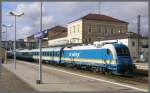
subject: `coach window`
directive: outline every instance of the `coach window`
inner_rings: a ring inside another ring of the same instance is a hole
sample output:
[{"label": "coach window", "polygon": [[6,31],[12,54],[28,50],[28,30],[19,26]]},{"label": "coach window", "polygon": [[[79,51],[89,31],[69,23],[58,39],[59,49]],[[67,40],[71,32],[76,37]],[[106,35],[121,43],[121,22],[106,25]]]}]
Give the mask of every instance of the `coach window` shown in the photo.
[{"label": "coach window", "polygon": [[58,56],[58,51],[57,53],[56,51],[57,55],[55,56]]},{"label": "coach window", "polygon": [[50,52],[50,56],[52,56],[52,52]]},{"label": "coach window", "polygon": [[51,56],[51,52],[49,52],[49,56]]},{"label": "coach window", "polygon": [[53,56],[55,56],[55,52],[53,52]]},{"label": "coach window", "polygon": [[56,52],[56,56],[58,56],[58,52]]},{"label": "coach window", "polygon": [[48,56],[48,54],[49,53],[45,52],[45,56]]},{"label": "coach window", "polygon": [[53,56],[55,56],[55,52],[53,52]]},{"label": "coach window", "polygon": [[57,52],[55,52],[55,56],[57,56]]},{"label": "coach window", "polygon": [[49,52],[47,52],[47,56],[49,56]]},{"label": "coach window", "polygon": [[45,56],[47,56],[47,52],[45,52]]},{"label": "coach window", "polygon": [[55,52],[55,56],[57,56],[57,52]]},{"label": "coach window", "polygon": [[57,52],[57,56],[59,56],[59,52]]},{"label": "coach window", "polygon": [[53,56],[53,52],[51,52],[51,56]]},{"label": "coach window", "polygon": [[60,56],[60,52],[58,52],[58,56]]},{"label": "coach window", "polygon": [[47,56],[49,56],[49,52],[47,52]]},{"label": "coach window", "polygon": [[49,56],[51,56],[51,52],[49,52]]}]

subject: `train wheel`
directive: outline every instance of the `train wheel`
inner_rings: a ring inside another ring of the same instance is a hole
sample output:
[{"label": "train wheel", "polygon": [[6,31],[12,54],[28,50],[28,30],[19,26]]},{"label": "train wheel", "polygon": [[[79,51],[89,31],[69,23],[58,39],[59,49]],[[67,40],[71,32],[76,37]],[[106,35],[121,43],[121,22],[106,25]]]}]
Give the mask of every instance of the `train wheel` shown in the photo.
[{"label": "train wheel", "polygon": [[104,74],[106,73],[104,72],[106,72],[104,67],[101,68],[101,73]]},{"label": "train wheel", "polygon": [[97,67],[93,67],[93,71],[94,73],[98,73],[99,72],[99,68]]}]

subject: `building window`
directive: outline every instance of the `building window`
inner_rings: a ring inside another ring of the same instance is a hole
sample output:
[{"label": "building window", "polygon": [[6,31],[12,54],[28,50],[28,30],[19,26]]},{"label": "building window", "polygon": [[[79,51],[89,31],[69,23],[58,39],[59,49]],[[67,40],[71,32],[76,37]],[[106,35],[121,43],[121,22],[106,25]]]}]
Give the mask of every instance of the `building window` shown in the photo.
[{"label": "building window", "polygon": [[101,34],[101,25],[98,26],[98,30]]},{"label": "building window", "polygon": [[105,34],[106,36],[108,32],[106,26],[105,29]]},{"label": "building window", "polygon": [[113,28],[111,28],[111,34],[113,34]]},{"label": "building window", "polygon": [[76,30],[74,25],[73,28],[75,34],[75,30]]},{"label": "building window", "polygon": [[77,25],[78,33],[80,29],[79,30],[79,25]]},{"label": "building window", "polygon": [[132,44],[133,48],[135,46],[135,42],[133,40]]},{"label": "building window", "polygon": [[131,53],[133,54],[133,57],[135,57],[135,52]]},{"label": "building window", "polygon": [[92,28],[91,24],[88,28],[88,31],[89,33],[92,32]]},{"label": "building window", "polygon": [[70,29],[70,33],[71,35],[72,28],[71,26]]},{"label": "building window", "polygon": [[89,38],[89,42],[91,42],[91,38]]},{"label": "building window", "polygon": [[104,27],[103,26],[101,27],[102,31],[101,29],[102,35],[104,35]]},{"label": "building window", "polygon": [[88,42],[86,38],[85,41],[86,44]]}]

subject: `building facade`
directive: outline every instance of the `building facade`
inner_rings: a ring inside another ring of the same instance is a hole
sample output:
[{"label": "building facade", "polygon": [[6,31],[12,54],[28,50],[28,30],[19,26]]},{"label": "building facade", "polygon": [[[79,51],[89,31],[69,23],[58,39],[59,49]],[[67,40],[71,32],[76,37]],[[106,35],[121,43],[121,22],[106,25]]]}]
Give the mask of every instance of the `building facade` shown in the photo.
[{"label": "building facade", "polygon": [[111,36],[111,35],[120,33],[124,33],[128,32],[128,24],[127,22],[116,19],[109,16],[96,14],[89,14],[76,20],[69,23],[67,27],[68,27],[68,38],[71,43],[88,43],[86,44],[93,43],[95,41],[103,40],[101,39],[104,37]]},{"label": "building facade", "polygon": [[54,27],[50,28],[52,29],[48,29],[48,45],[51,46],[64,45],[68,42],[67,33],[67,28],[66,27],[58,26],[56,26]]}]

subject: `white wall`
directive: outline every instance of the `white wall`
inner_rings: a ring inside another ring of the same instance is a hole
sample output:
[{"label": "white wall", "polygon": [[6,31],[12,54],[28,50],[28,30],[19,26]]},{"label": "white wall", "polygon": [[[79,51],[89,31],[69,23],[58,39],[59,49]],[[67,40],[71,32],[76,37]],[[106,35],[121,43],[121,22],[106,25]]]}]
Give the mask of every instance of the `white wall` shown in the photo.
[{"label": "white wall", "polygon": [[68,38],[66,37],[57,39],[49,40],[48,43],[49,47],[50,46],[63,45],[67,44],[68,42]]}]

